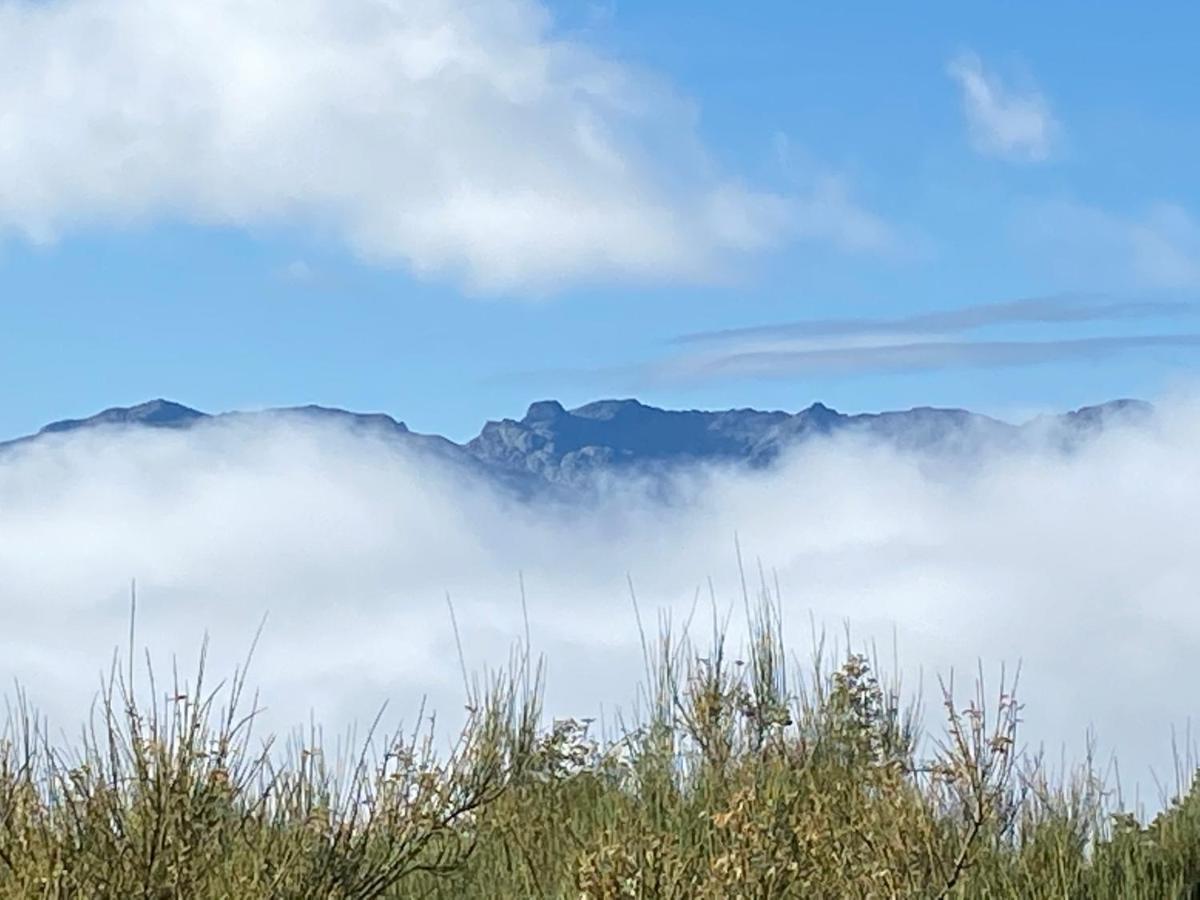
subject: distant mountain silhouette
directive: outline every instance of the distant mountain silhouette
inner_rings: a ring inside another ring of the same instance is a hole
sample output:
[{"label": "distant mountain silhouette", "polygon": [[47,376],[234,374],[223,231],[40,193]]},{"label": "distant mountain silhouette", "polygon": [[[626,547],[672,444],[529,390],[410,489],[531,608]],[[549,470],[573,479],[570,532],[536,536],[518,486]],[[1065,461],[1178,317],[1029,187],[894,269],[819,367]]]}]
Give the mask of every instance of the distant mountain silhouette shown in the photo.
[{"label": "distant mountain silhouette", "polygon": [[1118,400],[1016,425],[960,409],[919,408],[872,414],[842,414],[818,402],[796,413],[747,409],[717,411],[663,410],[632,399],[596,401],[569,411],[553,399],[532,403],[522,420],[487,421],[479,435],[462,446],[440,436],[413,433],[404,423],[382,413],[365,414],[315,405],[212,415],[159,398],[133,407],[108,409],[88,418],[51,423],[35,434],[0,444],[0,453],[52,436],[103,428],[187,429],[210,422],[237,421],[250,424],[269,421],[330,422],[427,454],[526,493],[544,487],[578,487],[592,482],[597,476],[624,471],[661,472],[692,463],[724,463],[759,468],[772,464],[784,451],[811,440],[836,434],[857,435],[910,451],[964,456],[995,448],[1012,447],[1037,435],[1048,435],[1065,452],[1094,437],[1115,420],[1138,423],[1148,420],[1154,407],[1139,400]]},{"label": "distant mountain silhouette", "polygon": [[127,408],[118,407],[107,409],[84,420],[65,420],[46,425],[38,434],[66,432],[84,428],[106,425],[118,425],[137,424],[158,427],[185,427],[200,419],[208,418],[205,414],[174,402],[158,399]]}]

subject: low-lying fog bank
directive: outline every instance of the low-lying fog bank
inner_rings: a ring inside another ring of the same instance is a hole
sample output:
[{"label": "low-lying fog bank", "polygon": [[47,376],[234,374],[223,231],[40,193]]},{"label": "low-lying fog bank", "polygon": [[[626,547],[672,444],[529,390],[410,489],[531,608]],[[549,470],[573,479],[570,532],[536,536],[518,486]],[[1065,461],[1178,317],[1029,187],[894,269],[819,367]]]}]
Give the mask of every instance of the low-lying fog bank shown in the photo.
[{"label": "low-lying fog bank", "polygon": [[1172,727],[1182,743],[1196,700],[1188,666],[1200,641],[1200,453],[1200,403],[1175,398],[1148,424],[1114,427],[1069,455],[1052,448],[1008,450],[966,467],[939,463],[846,439],[809,444],[769,471],[706,470],[683,473],[675,505],[654,501],[636,481],[619,481],[587,504],[516,503],[485,485],[361,433],[290,423],[220,423],[187,431],[101,430],[34,441],[0,460],[0,676],[21,682],[55,728],[76,729],[127,627],[130,579],[138,582],[138,645],[150,647],[164,676],[174,651],[188,673],[204,631],[213,636],[212,669],[223,675],[241,658],[264,612],[270,616],[249,680],[261,688],[265,727],[285,730],[314,718],[330,733],[371,718],[386,698],[389,722],[413,716],[424,694],[436,710],[461,711],[462,677],[445,597],[453,601],[469,668],[501,665],[523,630],[520,580],[523,576],[533,648],[548,658],[548,713],[588,717],[631,705],[644,668],[626,575],[651,628],[660,609],[682,624],[700,596],[693,632],[702,641],[709,634],[709,577],[720,607],[742,626],[735,534],[755,583],[759,561],[780,590],[790,647],[804,663],[812,642],[810,618],[839,638],[847,621],[858,644],[875,638],[888,663],[894,638],[909,687],[955,668],[965,689],[980,659],[993,680],[1001,663],[1021,664],[1026,741],[1045,742],[1051,757],[1081,758],[1090,726],[1097,732],[1101,757],[1118,753],[1123,780],[1154,794],[1150,765],[1170,781]]}]

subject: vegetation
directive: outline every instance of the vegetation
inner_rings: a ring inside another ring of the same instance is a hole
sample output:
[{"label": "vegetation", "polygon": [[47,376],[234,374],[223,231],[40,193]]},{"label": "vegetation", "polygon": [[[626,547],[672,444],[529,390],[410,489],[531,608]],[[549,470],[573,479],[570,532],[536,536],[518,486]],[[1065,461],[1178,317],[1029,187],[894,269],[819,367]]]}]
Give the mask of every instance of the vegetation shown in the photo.
[{"label": "vegetation", "polygon": [[506,672],[471,692],[466,726],[452,750],[435,753],[431,721],[393,740],[371,736],[356,757],[329,761],[313,737],[281,747],[252,738],[254,703],[243,715],[244,669],[226,687],[205,692],[203,665],[194,685],[174,680],[162,700],[146,710],[137,704],[132,673],[113,668],[93,717],[70,752],[47,740],[47,730],[18,696],[0,752],[0,897],[91,898],[751,898],[1200,898],[1200,788],[1185,791],[1148,824],[1119,809],[1090,766],[1056,781],[1017,745],[1020,708],[1010,683],[985,697],[981,679],[970,699],[960,703],[947,683],[939,738],[918,740],[918,710],[876,674],[871,658],[853,653],[826,664],[821,646],[803,673],[787,663],[775,606],[766,601],[751,617],[745,660],[728,653],[719,627],[705,655],[664,627],[656,650],[648,653],[643,714],[610,737],[592,737],[592,723],[569,720],[541,726],[539,673],[521,653]]}]

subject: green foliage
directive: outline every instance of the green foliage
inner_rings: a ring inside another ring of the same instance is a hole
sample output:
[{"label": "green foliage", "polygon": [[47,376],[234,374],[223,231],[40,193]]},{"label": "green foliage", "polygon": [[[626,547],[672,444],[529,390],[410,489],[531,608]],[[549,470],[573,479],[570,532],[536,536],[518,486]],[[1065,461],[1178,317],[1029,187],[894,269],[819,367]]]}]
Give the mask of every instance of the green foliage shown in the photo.
[{"label": "green foliage", "polygon": [[160,705],[140,709],[129,679],[114,674],[105,684],[101,703],[73,755],[55,748],[21,697],[0,747],[0,898],[367,898],[384,896],[415,875],[459,871],[477,842],[477,813],[500,796],[530,756],[536,707],[518,702],[510,680],[499,680],[478,698],[455,748],[440,758],[434,754],[430,727],[382,743],[370,737],[358,758],[329,762],[315,742],[299,742],[277,754],[269,739],[253,750],[251,731],[254,713],[240,714],[244,677],[235,674],[224,710],[215,708],[216,692],[205,694],[203,657],[195,685],[175,683]]},{"label": "green foliage", "polygon": [[110,676],[92,720],[70,753],[48,742],[45,729],[19,697],[0,751],[0,898],[558,898],[574,900],[773,900],[777,898],[1200,898],[1200,781],[1183,791],[1149,823],[1117,808],[1089,764],[1057,781],[1018,748],[1019,704],[1005,678],[992,698],[984,696],[981,677],[965,703],[945,684],[941,728],[927,741],[917,735],[918,710],[878,674],[871,658],[850,652],[829,666],[820,646],[808,671],[789,669],[776,609],[766,602],[751,617],[746,659],[730,658],[721,628],[704,656],[664,627],[658,650],[647,662],[646,715],[609,737],[593,737],[591,723],[565,719],[540,727],[540,676],[531,675],[526,657],[469,699],[467,724],[452,750],[435,753],[430,720],[396,740],[369,737],[358,757],[331,761],[314,741],[295,741],[285,748],[252,739],[253,709],[242,715],[243,675],[236,675],[227,689],[205,693],[203,664],[194,685],[178,684],[148,710],[136,703],[131,674]]}]

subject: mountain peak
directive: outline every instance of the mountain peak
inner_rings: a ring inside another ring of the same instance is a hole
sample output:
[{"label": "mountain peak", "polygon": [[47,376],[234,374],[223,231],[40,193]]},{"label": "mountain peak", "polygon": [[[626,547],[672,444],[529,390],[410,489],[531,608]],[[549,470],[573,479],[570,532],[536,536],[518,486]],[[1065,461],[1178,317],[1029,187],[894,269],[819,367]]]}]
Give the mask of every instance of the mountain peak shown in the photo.
[{"label": "mountain peak", "polygon": [[1151,404],[1144,401],[1126,398],[1122,398],[1095,405],[1082,407],[1067,413],[1062,418],[1067,422],[1077,426],[1096,427],[1111,419],[1137,421],[1141,421],[1149,417],[1155,409]]},{"label": "mountain peak", "polygon": [[551,421],[567,414],[560,401],[552,400],[535,401],[529,406],[523,421]]},{"label": "mountain peak", "polygon": [[1124,413],[1147,414],[1153,412],[1153,405],[1145,401],[1129,398],[1118,398],[1101,404],[1082,407],[1067,415],[1092,414],[1096,411]]},{"label": "mountain peak", "polygon": [[44,434],[73,431],[79,428],[111,424],[115,425],[134,424],[155,427],[183,427],[200,418],[207,418],[207,414],[175,402],[159,398],[129,407],[112,407],[87,418],[58,421],[45,426],[38,432]]},{"label": "mountain peak", "polygon": [[822,418],[839,417],[841,414],[836,410],[817,400],[804,410],[802,412],[808,416]]},{"label": "mountain peak", "polygon": [[309,404],[301,406],[282,408],[270,412],[298,415],[314,419],[344,422],[357,427],[378,427],[401,432],[408,432],[407,424],[384,413],[358,413],[335,407],[329,407],[316,404]]},{"label": "mountain peak", "polygon": [[644,404],[633,398],[624,399],[610,399],[594,401],[572,410],[572,414],[578,417],[600,421],[611,420],[619,416],[647,412],[663,412],[663,410]]}]

